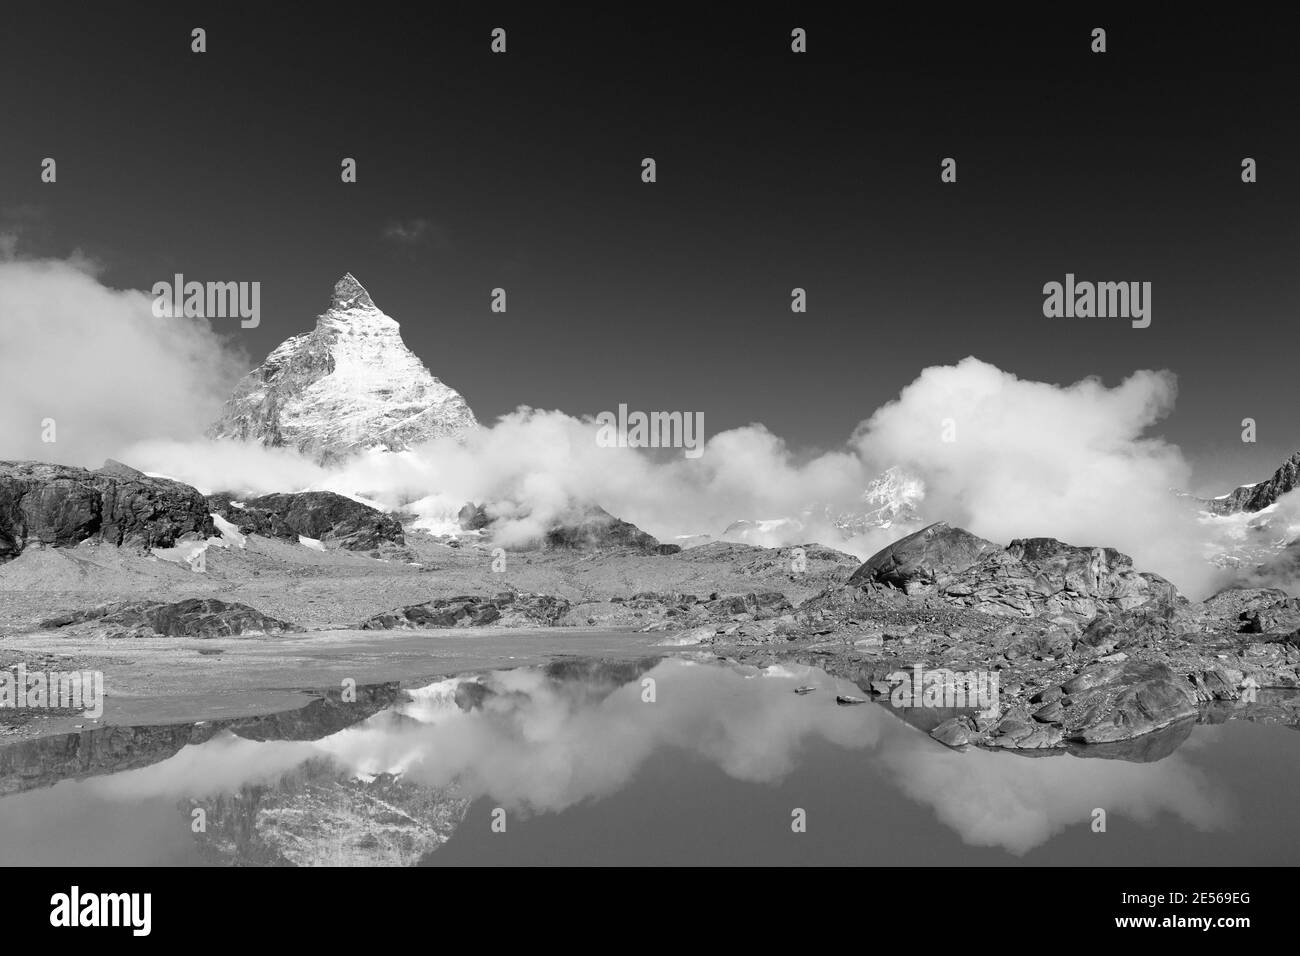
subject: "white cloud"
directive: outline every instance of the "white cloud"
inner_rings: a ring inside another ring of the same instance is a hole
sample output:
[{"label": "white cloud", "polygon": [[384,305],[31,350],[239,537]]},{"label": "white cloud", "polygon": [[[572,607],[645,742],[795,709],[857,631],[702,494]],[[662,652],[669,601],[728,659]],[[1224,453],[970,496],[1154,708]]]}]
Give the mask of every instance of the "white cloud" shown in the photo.
[{"label": "white cloud", "polygon": [[[776,785],[793,773],[814,743],[825,742],[859,761],[870,761],[913,802],[932,808],[937,819],[970,846],[999,847],[1019,857],[1067,830],[1088,828],[1093,807],[1104,806],[1113,817],[1148,822],[1167,814],[1203,832],[1223,829],[1233,821],[1231,794],[1179,753],[1153,764],[1065,757],[1041,759],[977,750],[959,753],[940,746],[880,707],[843,708],[834,703],[836,692],[860,693],[856,687],[812,669],[760,677],[745,669],[666,660],[645,674],[658,682],[658,703],[645,705],[639,680],[607,688],[551,680],[534,667],[492,672],[482,678],[495,692],[478,709],[462,712],[453,700],[458,678],[417,690],[413,701],[399,706],[403,720],[384,714],[315,742],[257,742],[221,736],[154,765],[93,780],[86,786],[118,801],[212,795],[252,783],[268,783],[307,759],[327,755],[350,774],[400,773],[411,782],[435,788],[454,787],[457,796],[487,799],[518,814],[557,813],[610,796],[636,783],[655,753],[686,752],[738,781]],[[822,689],[809,698],[790,692],[802,683],[814,683]]]},{"label": "white cloud", "polygon": [[[6,393],[0,405],[0,458],[37,459],[96,467],[131,442],[148,437],[190,438],[203,432],[244,365],[202,320],[154,318],[151,297],[143,291],[109,289],[96,278],[97,266],[78,255],[69,260],[0,260],[0,378]],[[56,442],[42,442],[45,419],[54,419]]]},{"label": "white cloud", "polygon": [[[1138,371],[1111,389],[1093,377],[1067,386],[1025,380],[972,357],[952,366],[932,366],[858,427],[851,443],[865,460],[901,467],[923,478],[928,492],[921,509],[929,520],[943,519],[1002,544],[1018,537],[1049,536],[1077,545],[1116,547],[1134,558],[1140,570],[1156,571],[1195,595],[1212,586],[1219,575],[1202,560],[1200,527],[1171,491],[1189,485],[1190,468],[1178,447],[1145,433],[1172,410],[1177,393],[1175,375],[1166,371]],[[954,441],[944,441],[945,420],[949,420]]]},{"label": "white cloud", "polygon": [[[126,460],[209,489],[262,492],[313,487],[365,495],[394,508],[416,501],[448,520],[465,501],[485,502],[501,522],[507,544],[536,536],[574,502],[592,502],[664,539],[701,532],[716,534],[737,518],[799,518],[768,545],[820,542],[866,556],[915,527],[895,525],[845,544],[824,513],[854,509],[867,480],[893,464],[921,478],[928,492],[918,506],[926,522],[944,520],[1004,544],[1017,537],[1052,536],[1073,544],[1114,546],[1134,557],[1140,569],[1158,572],[1198,596],[1218,574],[1203,561],[1203,532],[1169,490],[1187,485],[1190,470],[1177,447],[1144,434],[1171,409],[1177,389],[1169,372],[1139,371],[1112,389],[1093,379],[1066,386],[1024,380],[971,357],[953,366],[927,368],[892,401],[861,424],[844,449],[801,458],[760,424],[714,434],[698,459],[597,446],[595,423],[556,411],[521,409],[476,432],[463,444],[443,439],[401,455],[364,458],[339,469],[325,470],[290,452],[231,445],[148,443],[126,452]],[[946,418],[954,418],[956,441],[942,440]]]}]

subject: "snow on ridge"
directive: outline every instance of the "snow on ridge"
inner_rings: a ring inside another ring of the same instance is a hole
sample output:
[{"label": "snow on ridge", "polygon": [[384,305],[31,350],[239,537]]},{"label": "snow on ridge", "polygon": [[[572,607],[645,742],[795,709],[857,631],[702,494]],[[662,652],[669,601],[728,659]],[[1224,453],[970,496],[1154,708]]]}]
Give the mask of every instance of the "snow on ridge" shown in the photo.
[{"label": "snow on ridge", "polygon": [[476,418],[461,394],[434,376],[402,340],[398,322],[377,307],[363,286],[349,273],[336,284],[330,308],[319,316],[313,331],[292,336],[275,348],[264,363],[242,379],[219,418],[208,431],[209,437],[259,441],[270,446],[290,446],[324,463],[373,449],[400,451],[418,443],[441,437],[459,437],[478,426]]}]

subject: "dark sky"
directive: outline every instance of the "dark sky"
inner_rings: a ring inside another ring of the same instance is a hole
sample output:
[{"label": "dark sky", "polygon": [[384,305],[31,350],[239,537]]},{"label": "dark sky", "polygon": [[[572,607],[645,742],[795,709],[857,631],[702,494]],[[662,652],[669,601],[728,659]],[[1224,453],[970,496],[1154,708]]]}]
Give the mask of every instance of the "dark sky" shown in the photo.
[{"label": "dark sky", "polygon": [[[832,447],[925,367],[974,355],[1024,377],[1063,383],[1096,374],[1112,385],[1137,368],[1171,368],[1181,380],[1177,410],[1160,431],[1188,451],[1203,485],[1260,479],[1300,445],[1294,354],[1300,219],[1299,75],[1289,25],[1258,12],[1135,19],[1121,7],[1072,5],[1067,13],[922,10],[914,19],[789,3],[786,11],[608,4],[603,12],[492,4],[325,7],[302,5],[138,3],[7,5],[1,85],[0,229],[19,227],[26,254],[65,255],[77,247],[104,263],[108,285],[147,288],[179,271],[189,279],[261,281],[263,325],[249,331],[226,319],[230,335],[256,362],[288,334],[309,329],[341,273],[352,270],[402,328],[406,342],[487,421],[521,403],[585,414],[616,407],[703,410],[708,433],[758,420],[799,448]],[[1083,279],[1152,281],[1153,325],[1140,331],[1117,319],[1044,319],[1041,286],[1069,271]],[[417,242],[384,238],[389,224],[429,223]],[[1244,416],[1259,420],[1259,445],[1238,441]],[[791,287],[808,289],[808,315],[789,312]],[[958,184],[939,183],[939,160],[958,159]],[[38,182],[42,157],[58,159],[58,184]],[[792,27],[808,29],[809,53],[789,52]],[[342,157],[358,159],[359,183],[339,182]],[[1260,182],[1240,182],[1241,157],[1257,158]],[[1108,28],[1108,53],[1089,52],[1092,27]],[[508,53],[489,52],[492,27],[508,29]],[[208,30],[208,53],[190,53],[191,27]],[[507,288],[509,312],[489,312],[489,291]],[[659,182],[641,183],[640,160],[655,157]]]}]

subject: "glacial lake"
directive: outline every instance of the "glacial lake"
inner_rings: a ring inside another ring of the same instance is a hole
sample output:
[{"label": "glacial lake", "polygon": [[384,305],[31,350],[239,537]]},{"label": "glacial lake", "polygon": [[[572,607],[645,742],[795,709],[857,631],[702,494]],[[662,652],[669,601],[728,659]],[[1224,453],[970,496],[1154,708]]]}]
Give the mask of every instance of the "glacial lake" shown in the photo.
[{"label": "glacial lake", "polygon": [[[1239,720],[1184,726],[1144,760],[948,750],[882,704],[837,705],[836,693],[865,696],[850,682],[798,665],[751,667],[671,658],[618,663],[568,659],[549,665],[463,676],[409,691],[391,687],[369,698],[368,717],[335,731],[348,702],[226,727],[195,725],[106,729],[0,747],[0,863],[15,865],[495,865],[528,864],[1204,865],[1300,863],[1295,793],[1300,781],[1300,733],[1287,726]],[[1097,809],[1105,810],[1105,832],[1093,831]]]}]

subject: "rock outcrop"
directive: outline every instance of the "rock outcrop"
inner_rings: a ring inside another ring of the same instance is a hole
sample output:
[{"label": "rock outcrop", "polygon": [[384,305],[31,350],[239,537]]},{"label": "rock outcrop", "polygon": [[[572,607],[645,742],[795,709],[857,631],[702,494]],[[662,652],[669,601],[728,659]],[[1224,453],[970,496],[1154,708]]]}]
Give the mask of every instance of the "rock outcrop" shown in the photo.
[{"label": "rock outcrop", "polygon": [[1243,512],[1252,513],[1260,511],[1276,502],[1281,496],[1300,486],[1300,452],[1296,452],[1281,465],[1269,479],[1250,485],[1240,486],[1228,494],[1214,499],[1198,499],[1200,505],[1213,514],[1225,515]]},{"label": "rock outcrop", "polygon": [[212,512],[235,525],[242,534],[254,534],[295,541],[302,537],[318,540],[328,546],[357,551],[371,551],[385,544],[404,545],[403,526],[394,518],[370,506],[332,492],[302,492],[265,495],[235,502],[230,494],[209,495],[208,501]]},{"label": "rock outcrop", "polygon": [[[775,620],[717,626],[697,609],[703,602],[680,608],[671,620],[680,630],[660,644],[709,645],[733,655],[794,660],[846,678],[938,741],[952,747],[976,746],[1038,751],[1083,748],[1092,756],[1157,760],[1186,735],[1186,723],[1198,719],[1206,708],[1252,708],[1256,689],[1300,687],[1300,602],[1273,588],[1225,591],[1192,605],[1159,575],[1137,570],[1129,557],[1112,548],[1077,547],[1049,538],[1018,539],[1005,548],[941,523],[900,540],[865,561],[845,583],[831,586]],[[970,695],[946,704],[894,696],[900,680],[915,672],[977,681],[992,693],[976,707]]]},{"label": "rock outcrop", "polygon": [[209,436],[294,448],[322,462],[337,461],[368,449],[399,451],[432,438],[463,436],[478,424],[462,395],[435,378],[402,341],[398,323],[376,307],[369,294],[350,273],[336,283],[330,308],[319,317],[314,331],[287,339],[240,382],[218,421],[208,431]]},{"label": "rock outcrop", "polygon": [[1102,612],[1127,610],[1155,600],[1177,601],[1174,586],[1157,575],[1134,571],[1131,558],[1111,548],[1076,547],[1051,538],[1017,539],[1004,549],[994,543],[939,522],[887,546],[864,563],[847,582],[854,587],[887,586],[905,591],[909,595],[936,595],[948,603],[989,614],[1026,617],[1068,615],[1087,621]]},{"label": "rock outcrop", "polygon": [[570,602],[565,599],[547,595],[504,592],[493,597],[471,595],[436,599],[378,614],[360,623],[358,627],[363,630],[464,628],[485,626],[510,627],[555,626],[569,610]]},{"label": "rock outcrop", "polygon": [[1064,738],[1084,743],[1110,743],[1143,735],[1197,716],[1197,699],[1194,685],[1185,679],[1179,679],[1165,663],[1132,660],[1092,665],[1067,681],[1031,698],[1031,703],[1046,704],[1033,713],[1036,720],[1061,726]]},{"label": "rock outcrop", "polygon": [[849,579],[850,587],[878,584],[900,589],[909,593],[944,585],[985,556],[1001,550],[998,545],[940,521],[892,543],[868,559]]},{"label": "rock outcrop", "polygon": [[173,547],[184,534],[204,538],[216,534],[205,499],[196,489],[178,482],[148,476],[113,461],[98,471],[45,463],[2,461],[0,465],[0,563],[12,559],[30,546],[73,547],[85,540],[96,540],[117,546]]},{"label": "rock outcrop", "polygon": [[1258,634],[1291,635],[1300,630],[1300,599],[1292,598],[1283,598],[1263,607],[1242,611],[1237,618],[1242,622],[1239,633]]},{"label": "rock outcrop", "polygon": [[134,637],[185,637],[202,639],[237,636],[270,635],[303,630],[299,626],[268,616],[246,605],[211,599],[188,599],[172,603],[144,601],[118,602],[49,619],[40,623],[43,629],[52,629],[91,624],[111,638]]}]

